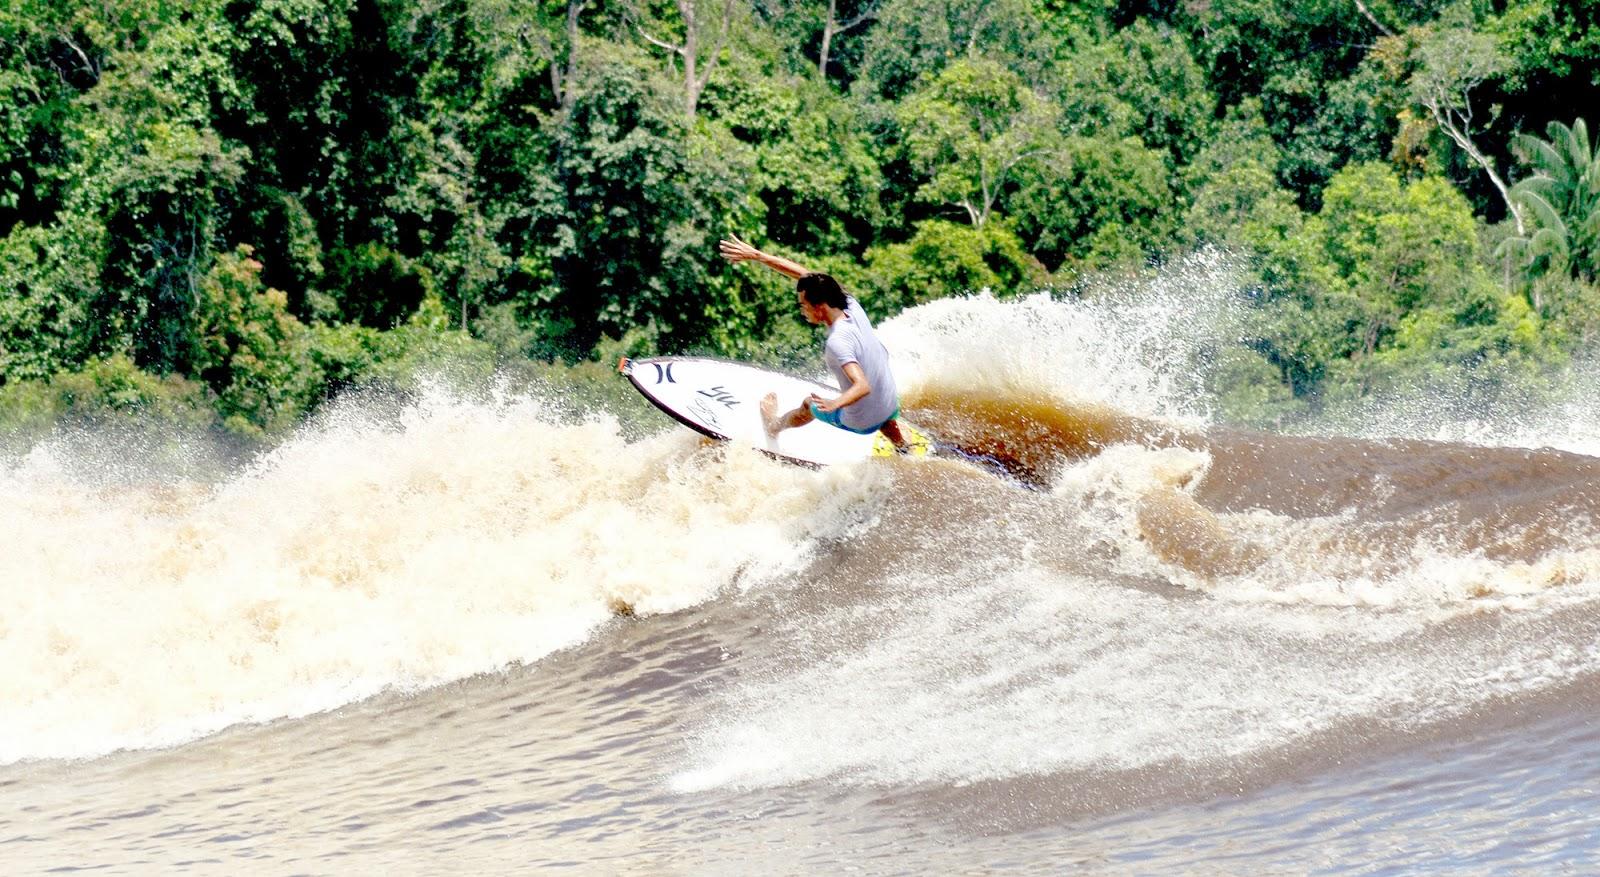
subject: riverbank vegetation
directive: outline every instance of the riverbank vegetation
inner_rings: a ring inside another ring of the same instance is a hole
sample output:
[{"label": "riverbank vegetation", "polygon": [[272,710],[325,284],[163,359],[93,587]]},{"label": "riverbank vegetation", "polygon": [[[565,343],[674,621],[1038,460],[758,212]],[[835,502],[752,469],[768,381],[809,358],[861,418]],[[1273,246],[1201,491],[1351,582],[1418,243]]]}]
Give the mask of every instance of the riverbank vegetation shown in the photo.
[{"label": "riverbank vegetation", "polygon": [[785,283],[716,260],[715,240],[729,231],[837,274],[879,319],[926,300],[969,292],[1088,294],[1087,278],[1139,274],[1207,245],[1237,254],[1251,319],[1211,374],[1223,414],[1280,425],[1392,388],[1447,384],[1463,392],[1526,391],[1600,336],[1600,153],[1579,108],[1600,106],[1600,12],[1580,0],[1397,2],[1374,0],[1147,2],[1024,0],[116,0],[90,5],[16,0],[0,11],[0,424],[11,429],[139,409],[252,437],[280,434],[340,389],[407,377],[442,361],[488,373],[507,362],[579,363],[637,351],[704,351],[774,360],[810,343]]}]

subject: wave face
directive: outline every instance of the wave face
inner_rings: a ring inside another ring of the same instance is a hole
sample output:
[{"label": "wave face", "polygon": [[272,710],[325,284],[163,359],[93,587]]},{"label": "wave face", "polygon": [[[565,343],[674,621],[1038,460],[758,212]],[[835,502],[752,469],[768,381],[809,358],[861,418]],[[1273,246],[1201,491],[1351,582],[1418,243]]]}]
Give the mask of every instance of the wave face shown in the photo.
[{"label": "wave face", "polygon": [[1476,722],[1559,693],[1591,692],[1600,669],[1600,459],[1600,419],[1579,389],[1563,408],[1449,424],[1419,416],[1314,437],[1249,432],[1212,423],[1203,384],[1206,356],[1237,318],[1226,264],[1204,257],[1169,270],[1159,282],[1085,302],[975,297],[917,307],[880,327],[898,367],[907,415],[962,452],[942,459],[884,461],[817,471],[783,465],[747,449],[710,445],[666,421],[649,437],[629,439],[610,413],[578,411],[560,392],[468,398],[438,389],[392,408],[347,402],[244,470],[203,483],[155,475],[101,479],[68,440],[45,443],[0,464],[0,524],[13,540],[0,555],[0,662],[0,761],[88,757],[123,748],[177,745],[233,724],[306,716],[387,691],[414,692],[583,648],[612,625],[674,623],[749,656],[684,717],[673,752],[650,767],[679,793],[823,783],[919,789],[946,805],[991,812],[1021,800],[1035,819],[1065,808],[1121,807],[1166,790],[1204,789],[1316,754],[1327,758]]}]

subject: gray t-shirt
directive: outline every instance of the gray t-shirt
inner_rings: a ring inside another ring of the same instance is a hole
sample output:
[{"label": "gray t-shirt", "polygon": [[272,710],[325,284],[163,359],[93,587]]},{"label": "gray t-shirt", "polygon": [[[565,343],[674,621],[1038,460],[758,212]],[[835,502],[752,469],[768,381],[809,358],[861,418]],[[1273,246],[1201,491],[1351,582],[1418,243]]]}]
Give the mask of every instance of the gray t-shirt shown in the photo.
[{"label": "gray t-shirt", "polygon": [[837,380],[841,390],[851,385],[843,368],[852,361],[860,366],[872,389],[868,396],[840,410],[840,421],[853,429],[869,429],[881,425],[894,414],[898,406],[898,393],[890,367],[888,351],[876,335],[866,314],[854,297],[847,297],[846,313],[831,326],[825,344],[824,360],[827,367]]}]

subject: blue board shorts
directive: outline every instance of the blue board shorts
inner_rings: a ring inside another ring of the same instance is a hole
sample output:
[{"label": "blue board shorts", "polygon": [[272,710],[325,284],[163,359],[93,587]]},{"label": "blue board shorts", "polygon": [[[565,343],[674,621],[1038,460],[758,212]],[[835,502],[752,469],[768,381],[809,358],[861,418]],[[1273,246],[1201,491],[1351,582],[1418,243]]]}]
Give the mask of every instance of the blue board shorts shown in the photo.
[{"label": "blue board shorts", "polygon": [[814,403],[808,401],[807,405],[815,419],[846,431],[863,435],[871,435],[877,432],[889,422],[898,418],[900,411],[898,404],[893,413],[880,424],[867,428],[859,429],[843,424],[840,419],[843,408],[828,412],[824,412],[818,409]]}]

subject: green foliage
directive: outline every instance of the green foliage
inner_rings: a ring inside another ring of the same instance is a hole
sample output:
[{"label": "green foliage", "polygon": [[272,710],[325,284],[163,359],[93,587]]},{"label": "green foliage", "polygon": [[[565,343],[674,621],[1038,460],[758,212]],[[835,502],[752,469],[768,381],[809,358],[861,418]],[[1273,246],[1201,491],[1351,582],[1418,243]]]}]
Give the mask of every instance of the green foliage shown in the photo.
[{"label": "green foliage", "polygon": [[320,378],[322,392],[330,394],[349,388],[375,386],[413,390],[423,378],[442,377],[465,385],[480,384],[493,373],[499,357],[494,345],[450,328],[442,301],[429,297],[407,322],[386,332],[354,324],[310,326],[307,353]]},{"label": "green foliage", "polygon": [[432,272],[392,250],[375,243],[367,243],[351,249],[338,249],[329,254],[324,288],[331,297],[343,319],[374,328],[391,328],[412,314],[434,287]]},{"label": "green foliage", "polygon": [[1058,52],[1069,49],[1045,30],[1040,10],[1030,0],[886,0],[865,45],[861,76],[870,92],[890,101],[900,101],[924,79],[939,74],[947,65],[962,60],[973,61],[982,57],[1012,69],[1029,85],[1039,86],[1046,82]]},{"label": "green foliage", "polygon": [[13,382],[0,388],[0,434],[44,435],[59,424],[98,426],[123,422],[155,422],[199,429],[220,426],[211,395],[203,384],[174,375],[158,377],[138,369],[126,356],[117,355],[104,359],[90,359],[78,369],[58,372],[47,378]]},{"label": "green foliage", "polygon": [[1547,346],[1560,350],[1583,351],[1591,348],[1600,338],[1600,284],[1573,278],[1567,275],[1547,275],[1531,280],[1528,289],[1528,298],[1534,312],[1543,317],[1542,332]]},{"label": "green foliage", "polygon": [[1067,56],[1061,63],[1063,122],[1068,133],[1108,138],[1137,137],[1150,147],[1166,152],[1170,169],[1191,163],[1209,137],[1217,104],[1183,34],[1142,19],[1104,40],[1094,42]]},{"label": "green foliage", "polygon": [[[229,31],[213,26],[215,10],[202,8],[188,21],[160,6],[123,8],[108,18],[82,23],[93,42],[110,45],[100,77],[77,103],[80,110],[66,130],[63,175],[62,225],[81,230],[77,243],[86,250],[98,236],[87,228],[103,223],[104,252],[79,257],[99,261],[98,289],[86,304],[94,336],[87,347],[96,352],[126,352],[142,367],[161,373],[189,371],[196,355],[193,322],[197,281],[205,274],[222,219],[243,176],[247,149],[225,141],[211,124],[212,113],[234,106],[239,97],[227,59]],[[146,14],[165,24],[156,26],[141,19]]]},{"label": "green foliage", "polygon": [[1214,124],[1210,140],[1188,165],[1182,169],[1190,189],[1198,188],[1212,178],[1225,173],[1238,163],[1248,161],[1259,165],[1274,176],[1283,154],[1273,139],[1259,99],[1250,98],[1227,109],[1221,120]]},{"label": "green foliage", "polygon": [[261,280],[268,285],[285,291],[289,299],[291,312],[303,321],[337,319],[339,305],[319,289],[324,280],[325,256],[314,218],[300,197],[264,184],[251,192],[254,202],[242,208],[248,215],[248,225],[254,232],[249,239],[257,241],[256,252],[258,256],[277,260],[265,264]]},{"label": "green foliage", "polygon": [[1263,427],[1278,427],[1305,414],[1308,408],[1307,403],[1294,395],[1292,387],[1284,381],[1279,369],[1255,351],[1240,347],[1226,347],[1219,353],[1219,359],[1208,372],[1208,380],[1220,414],[1228,421]]},{"label": "green foliage", "polygon": [[1262,254],[1272,251],[1275,244],[1298,232],[1303,224],[1303,218],[1290,193],[1277,186],[1269,164],[1253,158],[1242,158],[1208,177],[1197,193],[1188,213],[1187,230],[1197,241],[1220,245],[1240,246]]},{"label": "green foliage", "polygon": [[1022,170],[1016,191],[1005,201],[1029,250],[1052,269],[1080,271],[1140,263],[1169,246],[1175,232],[1179,213],[1164,155],[1132,137],[1113,139],[1073,136],[1059,143],[1045,156]]},{"label": "green foliage", "polygon": [[[872,31],[882,0],[836,0],[832,4],[810,0],[767,0],[755,6],[757,14],[762,16],[771,24],[771,36],[775,38],[791,69],[797,72],[804,71],[813,76],[821,76],[820,62],[827,37],[827,81],[834,87],[847,90],[853,85],[862,67],[862,58],[866,37]],[[831,4],[834,24],[831,34],[825,34]]]},{"label": "green foliage", "polygon": [[[1217,245],[1241,255],[1252,307],[1240,347],[1219,351],[1211,389],[1228,415],[1273,424],[1386,387],[1467,381],[1512,386],[1600,336],[1600,157],[1571,108],[1593,105],[1600,82],[1600,11],[1579,0],[1535,0],[1514,4],[1324,0],[1125,4],[1044,0],[839,0],[826,77],[817,70],[830,5],[799,0],[734,5],[724,33],[716,4],[699,4],[698,46],[673,53],[644,37],[673,42],[690,36],[684,9],[669,3],[478,0],[112,0],[95,6],[16,0],[0,9],[0,392],[29,417],[100,417],[83,412],[203,412],[239,435],[274,436],[341,387],[412,382],[419,371],[478,378],[531,357],[576,361],[627,352],[700,350],[779,361],[815,355],[815,331],[796,316],[791,282],[715,259],[716,238],[733,231],[842,278],[878,317],[938,297],[989,288],[1002,296]],[[1500,177],[1514,156],[1527,170],[1514,187]]]},{"label": "green foliage", "polygon": [[1533,98],[1543,91],[1546,101],[1554,97],[1556,103],[1567,103],[1571,96],[1569,87],[1594,86],[1600,79],[1600,10],[1586,0],[1526,0],[1507,5],[1499,17],[1486,23],[1500,45],[1515,63],[1508,85]]},{"label": "green foliage", "polygon": [[[1206,181],[1190,211],[1190,223],[1202,240],[1241,249],[1252,256],[1247,279],[1256,291],[1257,310],[1248,322],[1247,344],[1280,373],[1283,385],[1313,407],[1342,406],[1374,391],[1448,385],[1465,394],[1488,386],[1520,385],[1556,360],[1540,321],[1518,295],[1505,293],[1485,268],[1478,227],[1466,198],[1441,177],[1426,177],[1407,184],[1385,165],[1370,163],[1347,166],[1331,179],[1318,215],[1304,217],[1259,161],[1246,159]],[[1225,412],[1253,422],[1277,422],[1297,411],[1261,381],[1260,365],[1230,360],[1215,378]],[[1254,370],[1256,391],[1238,384]]]},{"label": "green foliage", "polygon": [[0,379],[41,379],[80,363],[88,353],[94,332],[86,308],[97,287],[97,268],[92,254],[99,247],[94,224],[80,221],[70,226],[38,227],[19,226],[0,241]]},{"label": "green foliage", "polygon": [[1460,284],[1464,273],[1476,268],[1477,239],[1471,213],[1463,198],[1446,183],[1433,177],[1407,187],[1385,166],[1375,164],[1350,166],[1334,177],[1324,195],[1324,206],[1320,215],[1325,253],[1340,277],[1362,303],[1367,322],[1362,341],[1362,350],[1370,354],[1396,330],[1396,322],[1419,306],[1437,303]]},{"label": "green foliage", "polygon": [[[1238,0],[1226,3],[1195,4],[1180,20],[1221,106],[1234,106],[1251,97],[1259,100],[1274,140],[1284,152],[1281,164],[1273,170],[1295,191],[1300,202],[1313,205],[1324,182],[1343,164],[1342,154],[1328,150],[1326,137],[1306,135],[1318,127],[1318,119],[1330,106],[1329,87],[1346,79],[1361,63],[1365,46],[1372,45],[1375,29],[1354,4],[1335,0],[1283,3],[1272,0]],[[1369,134],[1359,130],[1352,141]]]},{"label": "green foliage", "polygon": [[[1284,145],[1278,166],[1282,177],[1302,183],[1309,195],[1313,187],[1325,184],[1332,174],[1348,164],[1383,161],[1389,158],[1407,106],[1404,90],[1379,60],[1369,56],[1348,77],[1328,83],[1325,95],[1306,121],[1297,127],[1292,140]],[[1305,203],[1316,204],[1316,197],[1305,197]]]},{"label": "green foliage", "polygon": [[48,216],[59,206],[59,179],[55,173],[62,158],[64,130],[70,119],[71,105],[81,86],[93,79],[97,58],[83,53],[66,19],[66,4],[9,3],[0,8],[0,231],[9,231],[17,221],[35,223]]},{"label": "green foliage", "polygon": [[1393,342],[1366,361],[1342,360],[1327,384],[1328,401],[1345,404],[1367,393],[1427,389],[1450,397],[1470,398],[1536,386],[1541,375],[1556,359],[1540,342],[1539,321],[1521,297],[1503,295],[1485,278],[1459,292],[1453,309],[1418,309],[1400,319]]},{"label": "green foliage", "polygon": [[1524,162],[1532,166],[1533,174],[1517,183],[1511,190],[1512,200],[1521,206],[1531,227],[1527,235],[1508,238],[1504,247],[1535,275],[1570,273],[1573,277],[1592,281],[1600,276],[1600,144],[1591,144],[1585,121],[1579,118],[1570,127],[1554,120],[1547,128],[1548,140],[1520,134],[1514,143]]},{"label": "green foliage", "polygon": [[251,258],[252,249],[243,244],[233,252],[219,255],[211,270],[198,285],[196,323],[199,345],[190,371],[205,380],[219,396],[218,411],[233,432],[279,431],[292,425],[308,408],[320,387],[306,350],[305,327],[289,313],[286,293],[264,287],[260,281],[261,263]]},{"label": "green foliage", "polygon": [[1470,121],[1472,115],[1471,92],[1487,81],[1504,73],[1511,62],[1493,37],[1468,25],[1419,28],[1414,70],[1408,82],[1411,98],[1439,114],[1460,113],[1465,121]]},{"label": "green foliage", "polygon": [[[1229,360],[1216,377],[1223,411],[1238,420],[1278,423],[1295,407],[1279,403],[1277,388],[1293,392],[1296,398],[1314,397],[1331,364],[1359,349],[1353,335],[1362,318],[1361,306],[1324,255],[1320,221],[1307,222],[1290,193],[1279,187],[1265,162],[1247,156],[1208,179],[1189,210],[1187,228],[1199,242],[1241,252],[1251,257],[1243,279],[1256,295],[1257,310],[1248,327],[1246,341],[1263,362],[1274,367],[1277,379],[1265,384],[1259,367],[1248,361]],[[1255,389],[1246,388],[1240,381],[1261,385]]]},{"label": "green foliage", "polygon": [[926,77],[898,109],[898,120],[905,132],[905,148],[913,164],[929,178],[917,192],[927,202],[960,206],[973,226],[984,225],[1012,175],[1041,157],[1052,141],[1059,110],[1040,96],[1017,75],[994,61],[980,59],[957,61],[935,75]]},{"label": "green foliage", "polygon": [[575,83],[572,109],[554,126],[537,131],[548,171],[543,177],[528,180],[520,195],[525,205],[506,219],[514,271],[509,283],[524,313],[543,323],[552,351],[572,355],[587,351],[603,335],[619,335],[631,326],[655,321],[671,344],[687,345],[704,338],[722,312],[741,317],[719,266],[706,257],[714,251],[717,230],[730,222],[750,226],[746,186],[752,170],[750,152],[717,127],[689,127],[671,85],[653,76],[647,56],[633,51],[612,51],[596,56]]},{"label": "green foliage", "polygon": [[1484,367],[1484,375],[1526,372],[1550,358],[1541,352],[1537,319],[1516,296],[1503,293],[1483,266],[1477,228],[1465,197],[1441,178],[1429,177],[1407,185],[1381,164],[1350,165],[1332,178],[1319,216],[1298,226],[1291,220],[1278,231],[1264,217],[1284,214],[1268,195],[1242,214],[1238,239],[1258,248],[1260,274],[1267,289],[1257,347],[1280,367],[1298,394],[1315,394],[1321,403],[1346,401],[1379,388],[1428,384],[1465,369]]},{"label": "green foliage", "polygon": [[993,222],[977,228],[933,219],[919,224],[911,240],[903,244],[890,244],[867,251],[863,303],[879,314],[891,314],[901,309],[938,298],[987,290],[1002,294],[1034,291],[1048,280],[1042,266],[1030,258],[1015,235],[1001,223]]},{"label": "green foliage", "polygon": [[863,127],[850,105],[821,86],[740,78],[709,92],[704,109],[725,124],[734,138],[753,147],[755,165],[754,194],[766,208],[766,235],[815,253],[861,251],[874,237],[884,218],[878,195],[884,182]]}]

